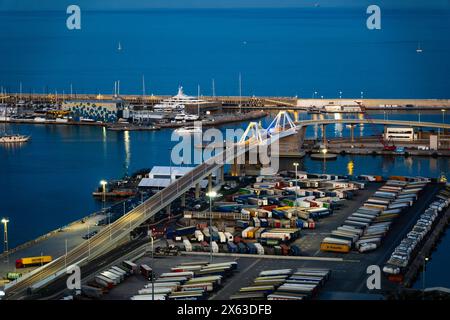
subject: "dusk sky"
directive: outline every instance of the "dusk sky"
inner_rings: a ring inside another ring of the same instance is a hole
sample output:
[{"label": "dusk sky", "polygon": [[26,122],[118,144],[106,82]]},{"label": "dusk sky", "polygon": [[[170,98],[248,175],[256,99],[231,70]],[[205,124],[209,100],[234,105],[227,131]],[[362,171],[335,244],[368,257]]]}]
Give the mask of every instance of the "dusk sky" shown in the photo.
[{"label": "dusk sky", "polygon": [[376,4],[388,8],[418,8],[449,9],[450,5],[450,0],[380,0],[376,1],[372,0],[319,0],[315,1],[307,0],[151,0],[147,1],[137,0],[104,0],[100,1],[90,0],[76,0],[72,1],[52,0],[0,0],[0,10],[58,10],[72,4],[78,5],[84,9],[102,10],[156,8],[208,8],[267,7],[313,7],[316,3],[323,7],[363,7],[372,4]]}]

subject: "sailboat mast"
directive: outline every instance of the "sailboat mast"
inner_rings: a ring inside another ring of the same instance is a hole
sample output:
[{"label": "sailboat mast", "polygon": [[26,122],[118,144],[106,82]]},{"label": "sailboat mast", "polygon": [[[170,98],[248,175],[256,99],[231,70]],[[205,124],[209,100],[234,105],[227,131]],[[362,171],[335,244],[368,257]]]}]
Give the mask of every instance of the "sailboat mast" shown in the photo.
[{"label": "sailboat mast", "polygon": [[197,115],[200,116],[200,86],[198,83],[198,89],[197,104]]},{"label": "sailboat mast", "polygon": [[142,98],[143,104],[144,106],[145,94],[145,77],[146,76],[142,75]]},{"label": "sailboat mast", "polygon": [[242,82],[241,73],[239,73],[239,111],[241,114],[242,110]]}]

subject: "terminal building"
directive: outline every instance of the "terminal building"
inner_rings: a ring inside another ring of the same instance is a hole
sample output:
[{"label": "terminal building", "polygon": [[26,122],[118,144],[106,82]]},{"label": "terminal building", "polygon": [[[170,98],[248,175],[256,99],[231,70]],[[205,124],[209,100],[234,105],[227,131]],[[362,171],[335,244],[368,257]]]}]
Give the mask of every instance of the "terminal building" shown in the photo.
[{"label": "terminal building", "polygon": [[62,106],[62,111],[69,111],[73,120],[78,121],[104,122],[109,123],[117,122],[119,118],[129,118],[129,111],[128,106],[121,98],[111,99],[104,99],[100,98],[89,100],[84,100],[78,99],[65,101]]},{"label": "terminal building", "polygon": [[386,127],[385,130],[384,134],[384,138],[385,140],[404,141],[412,141],[416,140],[417,137],[415,133],[413,128],[397,127]]},{"label": "terminal building", "polygon": [[[143,178],[140,182],[138,186],[139,188],[150,189],[158,189],[167,187],[172,182],[190,172],[194,167],[189,167],[185,166],[181,167],[177,166],[154,166],[147,176]],[[208,186],[208,180],[206,179],[200,182],[200,187],[203,189]],[[215,174],[212,174],[213,178],[215,177]]]}]

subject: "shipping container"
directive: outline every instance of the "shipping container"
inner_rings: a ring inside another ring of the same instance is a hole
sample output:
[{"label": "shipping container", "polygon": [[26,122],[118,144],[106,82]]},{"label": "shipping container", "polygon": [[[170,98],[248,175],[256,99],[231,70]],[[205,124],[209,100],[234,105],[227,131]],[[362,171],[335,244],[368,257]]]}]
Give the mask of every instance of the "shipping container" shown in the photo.
[{"label": "shipping container", "polygon": [[51,262],[52,260],[52,256],[38,256],[36,257],[28,257],[17,259],[15,263],[17,269],[18,268],[23,268],[44,265]]},{"label": "shipping container", "polygon": [[320,249],[323,251],[335,252],[344,253],[348,253],[350,250],[350,246],[349,246],[345,244],[338,244],[334,243],[322,242],[320,246]]}]

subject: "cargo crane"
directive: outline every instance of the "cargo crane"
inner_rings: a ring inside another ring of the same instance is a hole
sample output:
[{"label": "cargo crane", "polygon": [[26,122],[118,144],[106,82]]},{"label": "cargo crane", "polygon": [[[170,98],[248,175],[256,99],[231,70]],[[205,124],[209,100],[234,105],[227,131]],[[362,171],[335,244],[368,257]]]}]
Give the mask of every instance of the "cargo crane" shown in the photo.
[{"label": "cargo crane", "polygon": [[396,145],[394,143],[391,138],[388,140],[385,139],[383,134],[379,132],[378,128],[377,127],[373,122],[373,121],[366,110],[365,106],[363,106],[361,102],[357,101],[355,101],[360,107],[365,119],[367,120],[373,129],[374,132],[379,141],[383,146],[383,150],[386,151],[396,151],[397,149]]}]

